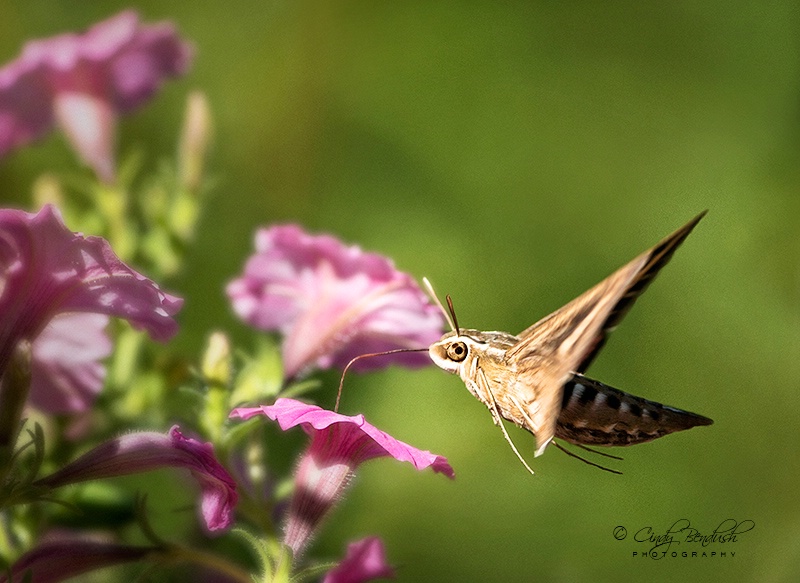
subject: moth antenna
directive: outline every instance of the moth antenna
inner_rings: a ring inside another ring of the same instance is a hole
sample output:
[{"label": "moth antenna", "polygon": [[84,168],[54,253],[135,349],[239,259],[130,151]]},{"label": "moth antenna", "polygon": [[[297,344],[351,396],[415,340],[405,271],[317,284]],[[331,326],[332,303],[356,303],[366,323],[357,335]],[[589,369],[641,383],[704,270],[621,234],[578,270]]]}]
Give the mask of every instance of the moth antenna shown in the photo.
[{"label": "moth antenna", "polygon": [[444,307],[435,292],[432,285],[426,276],[421,279],[429,295],[434,301],[441,311],[450,326],[451,330],[456,330],[453,319]]},{"label": "moth antenna", "polygon": [[455,312],[453,306],[452,300],[449,294],[446,295],[446,299],[450,313],[452,317],[454,329],[459,337],[460,335],[460,331],[457,320]]},{"label": "moth antenna", "polygon": [[[619,475],[622,475],[622,472],[608,468],[590,461],[570,451],[565,448],[560,444],[553,439],[553,444],[560,450],[565,453],[569,456],[580,460],[589,465],[608,472]],[[589,449],[584,447],[584,449],[588,449],[596,453],[601,453]],[[609,455],[609,457],[615,457],[608,454],[600,454],[603,455]]]},{"label": "moth antenna", "polygon": [[334,412],[338,412],[343,386],[343,382],[346,374],[350,367],[357,361],[364,358],[381,356],[405,352],[417,352],[428,351],[428,348],[419,348],[417,349],[403,348],[364,354],[352,358],[344,368],[341,376],[334,408]]}]

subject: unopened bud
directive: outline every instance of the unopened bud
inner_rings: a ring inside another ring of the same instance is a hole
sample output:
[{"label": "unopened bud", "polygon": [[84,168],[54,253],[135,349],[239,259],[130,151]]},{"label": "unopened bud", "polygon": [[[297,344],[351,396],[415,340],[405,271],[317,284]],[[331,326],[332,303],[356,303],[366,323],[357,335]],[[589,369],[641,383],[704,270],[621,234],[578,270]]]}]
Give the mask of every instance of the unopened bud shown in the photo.
[{"label": "unopened bud", "polygon": [[221,332],[213,332],[208,340],[207,347],[203,356],[201,367],[202,374],[209,384],[226,387],[230,385],[232,374],[232,363],[230,342],[227,336]]},{"label": "unopened bud", "polygon": [[180,178],[181,184],[190,191],[195,192],[201,184],[205,159],[213,130],[210,109],[205,95],[199,91],[194,91],[188,96],[178,154]]}]

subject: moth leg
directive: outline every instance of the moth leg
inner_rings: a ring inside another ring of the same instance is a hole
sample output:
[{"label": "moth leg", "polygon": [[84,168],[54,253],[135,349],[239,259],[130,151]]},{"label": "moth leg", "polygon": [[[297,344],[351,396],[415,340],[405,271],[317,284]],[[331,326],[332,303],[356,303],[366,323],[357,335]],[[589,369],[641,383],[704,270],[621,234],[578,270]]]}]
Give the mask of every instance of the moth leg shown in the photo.
[{"label": "moth leg", "polygon": [[478,373],[483,382],[483,386],[490,399],[489,408],[494,421],[501,429],[505,438],[518,458],[531,475],[535,473],[533,471],[519,452],[508,434],[502,421],[495,398],[491,390],[488,382],[482,369],[478,369]]},{"label": "moth leg", "polygon": [[[560,450],[570,456],[580,460],[589,465],[614,474],[622,475],[621,471],[614,470],[590,461],[570,451],[554,440],[552,443]],[[596,453],[600,453],[585,447],[583,448]],[[618,459],[622,459],[615,456],[608,456]]]},{"label": "moth leg", "polygon": [[593,449],[581,444],[572,444],[586,451],[602,456],[613,459],[622,461],[623,459],[622,457],[613,455],[611,454]]},{"label": "moth leg", "polygon": [[[529,425],[531,432],[534,432],[535,426],[532,419],[528,415],[525,409],[513,394],[508,395],[516,407],[517,407],[524,418]],[[537,442],[537,449],[535,455],[537,457],[543,453],[544,449],[552,440],[551,438],[539,446]]]},{"label": "moth leg", "polygon": [[[482,403],[487,406],[490,411],[493,424],[497,426],[501,426],[500,416],[496,412],[492,404],[493,396],[488,390],[488,381],[483,383],[487,390],[483,390],[480,383],[476,380],[467,379],[464,381],[470,392]],[[475,372],[476,379],[478,378],[478,373],[482,374],[482,370],[478,369]]]}]

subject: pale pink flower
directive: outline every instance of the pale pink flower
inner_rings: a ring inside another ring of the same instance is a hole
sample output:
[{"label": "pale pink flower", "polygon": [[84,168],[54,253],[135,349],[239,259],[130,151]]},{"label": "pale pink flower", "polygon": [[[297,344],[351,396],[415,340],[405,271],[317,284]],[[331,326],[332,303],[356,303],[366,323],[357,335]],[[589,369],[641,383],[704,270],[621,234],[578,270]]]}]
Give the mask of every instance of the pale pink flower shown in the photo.
[{"label": "pale pink flower", "polygon": [[106,241],[98,237],[88,237],[68,231],[55,207],[47,206],[36,214],[0,208],[0,377],[6,368],[15,346],[22,340],[32,341],[32,397],[36,405],[49,412],[72,412],[85,410],[102,387],[105,371],[98,361],[110,352],[110,343],[103,329],[109,315],[127,319],[134,327],[147,330],[154,339],[164,341],[177,333],[177,324],[173,317],[183,304],[181,299],[161,291],[155,283],[130,268],[117,258]]},{"label": "pale pink flower", "polygon": [[104,181],[112,181],[114,176],[114,134],[117,115],[137,108],[150,98],[167,78],[182,75],[189,67],[192,51],[189,45],[180,39],[173,25],[167,22],[141,25],[136,11],[128,10],[96,24],[81,34],[64,34],[45,39],[28,42],[17,59],[0,69],[0,156],[12,149],[44,136],[57,124],[61,127],[80,156]]},{"label": "pale pink flower", "polygon": [[277,421],[283,431],[298,425],[311,437],[311,444],[300,460],[295,475],[295,492],[290,505],[284,541],[298,557],[324,517],[339,499],[358,466],[368,460],[380,457],[390,457],[411,463],[418,471],[429,467],[434,471],[454,479],[454,471],[445,458],[413,447],[396,439],[366,422],[363,415],[346,416],[292,399],[280,398],[271,406],[233,409],[231,416],[246,419],[260,414]]},{"label": "pale pink flower", "polygon": [[[278,330],[285,336],[282,347],[285,376],[291,378],[313,367],[324,369],[332,367],[343,368],[353,357],[368,353],[403,348],[425,348],[440,338],[443,325],[442,315],[410,276],[395,269],[391,261],[379,255],[365,252],[355,246],[346,246],[332,236],[307,234],[296,225],[283,225],[257,231],[255,241],[256,253],[247,261],[243,275],[228,285],[227,292],[236,313],[247,323],[261,330]],[[431,363],[426,353],[402,353],[394,355],[360,360],[354,368],[362,370],[398,363],[410,366],[421,366]]]},{"label": "pale pink flower", "polygon": [[345,558],[333,569],[327,573],[321,583],[362,583],[378,579],[395,578],[395,573],[392,567],[387,562],[385,549],[381,540],[376,537],[368,537],[349,544]]},{"label": "pale pink flower", "polygon": [[151,432],[131,433],[103,443],[52,474],[37,481],[35,485],[55,488],[70,484],[142,472],[165,467],[188,469],[201,488],[202,497],[201,508],[205,523],[210,530],[226,529],[233,520],[233,511],[238,499],[235,481],[215,458],[211,444],[185,437],[175,425],[167,434]]},{"label": "pale pink flower", "polygon": [[88,410],[103,386],[106,370],[102,360],[111,354],[112,343],[105,330],[110,318],[104,314],[82,313],[62,313],[54,316],[32,344],[32,354],[30,404],[37,409],[51,413],[73,413]]}]

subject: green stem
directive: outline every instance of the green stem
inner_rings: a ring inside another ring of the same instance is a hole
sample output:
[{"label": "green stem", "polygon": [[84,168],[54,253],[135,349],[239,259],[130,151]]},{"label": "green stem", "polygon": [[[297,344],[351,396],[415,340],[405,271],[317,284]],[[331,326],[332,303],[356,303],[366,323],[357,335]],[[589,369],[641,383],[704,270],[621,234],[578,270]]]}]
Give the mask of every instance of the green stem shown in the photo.
[{"label": "green stem", "polygon": [[289,583],[292,565],[292,557],[286,546],[280,544],[280,548],[276,549],[277,559],[275,562],[272,583]]},{"label": "green stem", "polygon": [[30,364],[31,360],[31,345],[26,339],[18,343],[13,352],[5,371],[0,371],[1,376],[0,383],[0,487],[4,484],[6,476],[9,471],[18,434],[23,410],[26,402],[30,386],[31,376]]},{"label": "green stem", "polygon": [[168,555],[172,560],[192,563],[206,567],[225,575],[229,577],[230,579],[244,583],[253,583],[253,579],[250,573],[249,573],[239,566],[219,556],[204,552],[199,550],[181,546],[170,546]]},{"label": "green stem", "polygon": [[12,554],[12,541],[7,528],[11,528],[9,523],[8,525],[4,519],[0,524],[0,564],[10,561]]}]

